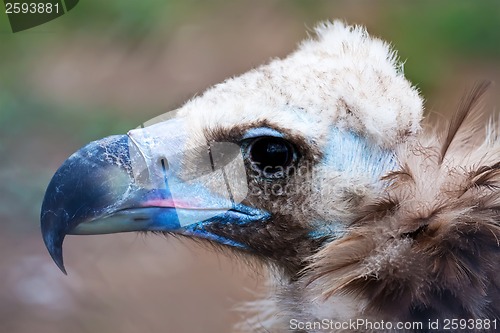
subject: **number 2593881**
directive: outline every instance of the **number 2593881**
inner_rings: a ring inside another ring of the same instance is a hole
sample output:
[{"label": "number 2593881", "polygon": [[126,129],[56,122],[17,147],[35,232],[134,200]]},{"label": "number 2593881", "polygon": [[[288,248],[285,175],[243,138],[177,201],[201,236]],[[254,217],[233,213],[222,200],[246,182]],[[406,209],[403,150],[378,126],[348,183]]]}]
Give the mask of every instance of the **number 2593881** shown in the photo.
[{"label": "number 2593881", "polygon": [[59,4],[45,3],[42,2],[38,3],[6,3],[6,14],[46,14],[59,13],[60,8]]}]

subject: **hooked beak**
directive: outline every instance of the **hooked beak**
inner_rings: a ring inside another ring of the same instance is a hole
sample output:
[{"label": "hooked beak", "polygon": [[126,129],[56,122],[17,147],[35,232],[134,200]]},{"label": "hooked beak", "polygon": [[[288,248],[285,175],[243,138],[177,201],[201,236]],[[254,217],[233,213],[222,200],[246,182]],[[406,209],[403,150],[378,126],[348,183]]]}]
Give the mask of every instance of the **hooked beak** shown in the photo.
[{"label": "hooked beak", "polygon": [[244,244],[217,234],[215,230],[234,224],[244,224],[264,221],[270,216],[267,212],[242,204],[248,191],[245,169],[239,146],[229,143],[210,144],[187,148],[187,135],[183,121],[177,118],[144,128],[130,131],[128,135],[114,136],[90,143],[69,157],[54,175],[46,191],[41,211],[41,230],[46,247],[58,267],[65,273],[62,249],[63,240],[67,234],[84,235],[139,231],[152,231],[169,232],[204,238],[227,245],[246,249]]}]

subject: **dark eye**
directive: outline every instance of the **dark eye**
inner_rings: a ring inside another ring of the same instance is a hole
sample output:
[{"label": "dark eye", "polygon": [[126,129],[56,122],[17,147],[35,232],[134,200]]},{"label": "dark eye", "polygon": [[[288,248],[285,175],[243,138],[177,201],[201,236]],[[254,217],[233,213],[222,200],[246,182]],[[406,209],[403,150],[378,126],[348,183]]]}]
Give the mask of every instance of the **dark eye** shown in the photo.
[{"label": "dark eye", "polygon": [[260,137],[251,142],[248,148],[248,158],[249,158],[253,168],[261,171],[266,178],[280,178],[284,177],[288,174],[289,168],[296,160],[296,153],[292,144],[282,138],[272,137]]}]

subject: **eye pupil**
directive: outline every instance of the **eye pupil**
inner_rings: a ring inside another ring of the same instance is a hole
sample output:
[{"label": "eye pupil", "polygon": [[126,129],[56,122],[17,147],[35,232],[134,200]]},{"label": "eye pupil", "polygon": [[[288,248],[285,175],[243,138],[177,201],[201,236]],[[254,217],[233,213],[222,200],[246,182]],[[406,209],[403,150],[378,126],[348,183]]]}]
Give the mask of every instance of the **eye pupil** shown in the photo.
[{"label": "eye pupil", "polygon": [[273,177],[283,177],[287,167],[293,162],[294,154],[292,145],[288,142],[280,138],[268,137],[263,137],[255,140],[250,147],[250,157],[252,162],[256,164],[258,168],[264,171],[266,176]]}]

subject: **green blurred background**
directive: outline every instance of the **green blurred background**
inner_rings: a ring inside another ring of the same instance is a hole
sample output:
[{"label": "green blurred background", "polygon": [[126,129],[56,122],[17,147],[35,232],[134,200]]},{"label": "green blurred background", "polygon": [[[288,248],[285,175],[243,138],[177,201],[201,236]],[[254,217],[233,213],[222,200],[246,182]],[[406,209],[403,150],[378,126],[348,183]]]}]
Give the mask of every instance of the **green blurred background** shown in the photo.
[{"label": "green blurred background", "polygon": [[[229,76],[244,72],[274,57],[288,54],[318,21],[333,18],[366,25],[371,33],[389,41],[399,50],[407,75],[421,90],[426,99],[427,112],[447,112],[455,106],[464,89],[480,78],[500,82],[500,1],[308,1],[304,0],[262,1],[215,1],[171,0],[113,1],[82,0],[73,10],[58,19],[30,30],[12,34],[2,5],[0,16],[0,214],[0,332],[13,333],[36,332],[126,332],[225,333],[241,318],[233,307],[239,302],[254,298],[263,284],[265,273],[254,269],[250,273],[235,259],[212,253],[189,242],[155,236],[127,235],[71,237],[64,248],[69,276],[64,276],[49,259],[40,237],[38,216],[44,190],[55,170],[71,153],[89,141],[113,134],[122,133],[155,116],[177,107],[187,99]],[[500,104],[499,84],[492,89],[492,111]]]}]

